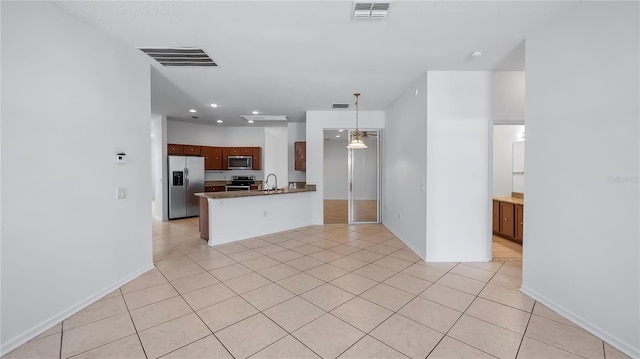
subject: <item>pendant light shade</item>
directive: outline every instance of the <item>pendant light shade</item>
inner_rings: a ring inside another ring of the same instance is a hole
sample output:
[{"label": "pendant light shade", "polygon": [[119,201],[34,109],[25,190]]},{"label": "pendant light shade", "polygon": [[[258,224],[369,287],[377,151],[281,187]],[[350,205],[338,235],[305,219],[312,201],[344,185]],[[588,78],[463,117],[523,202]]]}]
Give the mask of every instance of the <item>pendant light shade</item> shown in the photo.
[{"label": "pendant light shade", "polygon": [[364,144],[363,134],[359,131],[358,124],[359,115],[358,110],[359,110],[358,105],[358,100],[361,93],[355,93],[354,96],[355,96],[356,116],[356,129],[352,134],[349,143],[346,147],[350,149],[366,149],[367,147],[365,143]]}]

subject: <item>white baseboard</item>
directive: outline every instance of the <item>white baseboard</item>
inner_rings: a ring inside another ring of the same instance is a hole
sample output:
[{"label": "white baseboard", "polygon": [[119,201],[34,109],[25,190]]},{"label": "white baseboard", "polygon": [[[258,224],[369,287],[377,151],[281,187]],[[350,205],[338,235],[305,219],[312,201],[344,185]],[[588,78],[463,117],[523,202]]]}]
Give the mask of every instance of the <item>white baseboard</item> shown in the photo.
[{"label": "white baseboard", "polygon": [[150,264],[133,272],[133,273],[79,302],[51,317],[45,320],[39,324],[27,330],[15,337],[8,340],[0,345],[0,356],[3,356],[44,332],[53,326],[70,317],[94,302],[110,293],[144,273],[154,268],[153,264]]},{"label": "white baseboard", "polygon": [[408,247],[415,253],[416,253],[424,262],[426,257],[426,253],[423,253],[415,248],[414,247],[411,243],[404,239],[402,237],[394,228],[389,226],[386,224],[382,223],[384,227],[388,229],[390,231]]},{"label": "white baseboard", "polygon": [[612,334],[569,310],[534,290],[523,285],[522,284],[520,291],[543,304],[551,309],[607,343],[632,358],[640,358],[640,348],[635,348],[631,345],[621,340]]}]

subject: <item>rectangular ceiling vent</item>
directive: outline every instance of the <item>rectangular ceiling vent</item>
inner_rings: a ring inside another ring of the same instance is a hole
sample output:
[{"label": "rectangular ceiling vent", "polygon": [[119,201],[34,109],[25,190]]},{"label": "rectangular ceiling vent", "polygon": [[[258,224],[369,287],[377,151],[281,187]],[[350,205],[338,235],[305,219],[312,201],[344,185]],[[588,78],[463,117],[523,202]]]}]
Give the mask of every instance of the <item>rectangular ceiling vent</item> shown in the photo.
[{"label": "rectangular ceiling vent", "polygon": [[354,3],[354,13],[353,15],[354,19],[381,19],[386,18],[390,4],[391,3],[364,3]]},{"label": "rectangular ceiling vent", "polygon": [[336,103],[332,105],[332,108],[335,109],[345,109],[349,108],[349,104],[340,104]]},{"label": "rectangular ceiling vent", "polygon": [[207,55],[203,49],[197,48],[141,48],[139,49],[157,61],[164,66],[173,67],[187,67],[191,66],[206,67],[214,67],[218,65]]}]

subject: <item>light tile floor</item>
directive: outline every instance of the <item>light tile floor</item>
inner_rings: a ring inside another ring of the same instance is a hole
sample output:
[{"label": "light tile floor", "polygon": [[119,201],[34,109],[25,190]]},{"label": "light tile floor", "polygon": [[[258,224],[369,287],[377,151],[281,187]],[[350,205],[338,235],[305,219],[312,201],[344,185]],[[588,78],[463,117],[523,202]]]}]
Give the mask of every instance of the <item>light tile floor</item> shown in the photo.
[{"label": "light tile floor", "polygon": [[313,226],[210,248],[198,238],[197,218],[153,224],[154,269],[115,291],[7,355],[6,359],[23,358],[301,358],[607,358],[625,358],[620,352],[518,291],[521,281],[521,262],[461,263],[425,263],[382,225],[335,225]]}]

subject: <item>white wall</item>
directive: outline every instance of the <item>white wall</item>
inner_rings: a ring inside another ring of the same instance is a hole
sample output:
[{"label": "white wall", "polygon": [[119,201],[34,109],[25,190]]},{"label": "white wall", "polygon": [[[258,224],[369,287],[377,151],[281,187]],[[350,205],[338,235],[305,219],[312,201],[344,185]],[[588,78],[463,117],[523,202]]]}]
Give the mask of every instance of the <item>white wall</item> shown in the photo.
[{"label": "white wall", "polygon": [[[323,209],[323,203],[324,149],[324,128],[332,129],[339,128],[351,129],[355,128],[355,111],[307,111],[306,116],[307,168],[307,172],[306,176],[308,184],[315,184],[317,187],[317,191],[313,192],[312,207],[313,224],[324,224]],[[359,121],[360,129],[380,129],[384,128],[385,118],[384,112],[380,111],[359,111]]]},{"label": "white wall", "polygon": [[188,144],[196,145],[232,147],[263,147],[264,143],[264,127],[228,127],[172,120],[167,120],[167,139],[168,143]]},{"label": "white wall", "polygon": [[491,72],[490,89],[491,94],[490,105],[491,116],[494,124],[502,124],[523,125],[525,116],[525,71],[495,71]]},{"label": "white wall", "polygon": [[167,143],[166,139],[167,135],[167,123],[166,116],[157,115],[153,114],[151,120],[151,129],[152,177],[152,186],[154,193],[154,217],[158,220],[168,220],[168,208],[165,204],[165,198],[168,198],[167,175]]},{"label": "white wall", "polygon": [[491,259],[489,221],[490,217],[489,150],[489,138],[491,106],[491,72],[458,72],[430,71],[427,75],[427,203],[426,216],[427,228],[426,261],[487,261]]},{"label": "white wall", "polygon": [[426,139],[427,119],[427,77],[426,72],[397,99],[392,104],[386,111],[387,124],[385,128],[382,166],[383,210],[383,224],[421,257],[425,259],[426,251],[426,157],[427,143]]},{"label": "white wall", "polygon": [[[2,140],[2,190],[1,317],[1,347],[4,354],[152,267],[150,199],[150,77],[148,61],[140,51],[118,43],[48,2],[2,2]],[[127,164],[115,165],[115,154],[122,151],[127,154]],[[116,187],[126,188],[127,199],[115,200]]]},{"label": "white wall", "polygon": [[299,171],[295,170],[295,165],[294,142],[300,141],[304,142],[306,139],[306,123],[301,123],[296,122],[294,123],[288,123],[288,166],[289,168],[288,173],[288,177],[290,182],[306,182],[306,171]]},{"label": "white wall", "polygon": [[343,140],[334,140],[324,141],[324,179],[324,199],[333,200],[346,200],[348,197],[348,158],[347,139]]},{"label": "white wall", "polygon": [[521,135],[525,130],[525,125],[493,125],[493,149],[492,153],[493,157],[492,184],[492,196],[510,197],[512,191],[512,149],[513,143],[522,139]]},{"label": "white wall", "polygon": [[[288,150],[288,127],[264,127],[264,136],[263,165],[265,180],[267,180],[267,176],[272,173],[276,175],[278,188],[282,188],[288,186],[289,163],[287,154]],[[269,186],[275,186],[276,184],[272,176],[269,180]]]},{"label": "white wall", "polygon": [[558,18],[533,32],[527,39],[526,161],[527,187],[525,211],[523,274],[523,291],[584,327],[632,357],[640,357],[640,323],[639,172],[639,56],[639,2],[580,2],[572,12]]}]

